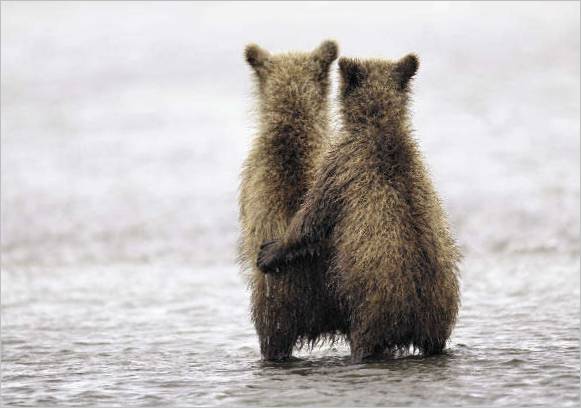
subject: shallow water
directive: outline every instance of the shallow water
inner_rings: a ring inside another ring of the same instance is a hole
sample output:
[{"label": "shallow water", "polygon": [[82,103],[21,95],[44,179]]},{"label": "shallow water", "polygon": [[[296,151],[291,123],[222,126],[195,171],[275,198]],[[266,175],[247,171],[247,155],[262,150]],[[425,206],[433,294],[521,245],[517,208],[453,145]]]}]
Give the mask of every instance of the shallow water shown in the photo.
[{"label": "shallow water", "polygon": [[[578,405],[580,386],[579,86],[580,68],[579,3],[536,2],[532,3],[354,3],[108,2],[63,3],[1,2],[1,224],[1,394],[3,406],[128,405],[357,406]],[[428,358],[413,357],[352,366],[345,344],[297,353],[299,360],[284,364],[261,363],[256,339],[248,314],[248,296],[234,261],[238,232],[236,194],[239,171],[253,133],[251,73],[241,56],[245,44],[255,42],[274,51],[313,48],[328,36],[340,42],[341,55],[396,58],[414,50],[422,63],[414,84],[413,122],[417,138],[466,258],[462,266],[463,306],[446,355]]]},{"label": "shallow water", "polygon": [[285,406],[326,406],[525,405],[579,405],[579,262],[578,258],[537,256],[524,258],[470,259],[464,267],[463,305],[457,327],[445,355],[427,358],[414,356],[360,365],[351,365],[346,345],[326,346],[298,353],[299,360],[282,364],[260,362],[256,337],[249,322],[247,298],[235,266],[199,268],[155,267],[144,265],[50,269],[34,268],[2,272],[2,398],[5,405],[93,405],[124,406],[134,404]]}]

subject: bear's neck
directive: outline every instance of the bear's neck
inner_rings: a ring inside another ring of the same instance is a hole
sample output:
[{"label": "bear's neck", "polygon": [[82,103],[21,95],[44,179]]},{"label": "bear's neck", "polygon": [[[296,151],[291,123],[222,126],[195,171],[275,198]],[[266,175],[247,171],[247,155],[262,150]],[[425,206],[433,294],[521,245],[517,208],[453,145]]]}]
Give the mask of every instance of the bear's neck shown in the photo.
[{"label": "bear's neck", "polygon": [[275,190],[281,202],[285,203],[289,219],[298,210],[306,192],[312,184],[318,161],[322,153],[327,133],[328,115],[324,114],[317,117],[299,117],[293,118],[283,115],[270,115],[263,116],[261,126],[261,133],[259,140],[268,162],[268,167],[272,172],[270,176],[280,187]]},{"label": "bear's neck", "polygon": [[318,153],[317,149],[324,142],[328,129],[328,112],[325,108],[320,113],[298,114],[293,114],[277,112],[269,112],[263,111],[261,116],[261,138],[263,143],[271,150],[274,155],[283,159],[289,156],[297,157],[310,156],[312,150],[314,155]]},{"label": "bear's neck", "polygon": [[410,126],[408,120],[401,120],[396,122],[385,120],[354,124],[350,126],[350,133],[356,135],[357,141],[368,156],[370,163],[377,163],[380,171],[388,177],[393,178],[407,177],[414,169],[417,165],[419,155],[417,145],[413,138]]}]

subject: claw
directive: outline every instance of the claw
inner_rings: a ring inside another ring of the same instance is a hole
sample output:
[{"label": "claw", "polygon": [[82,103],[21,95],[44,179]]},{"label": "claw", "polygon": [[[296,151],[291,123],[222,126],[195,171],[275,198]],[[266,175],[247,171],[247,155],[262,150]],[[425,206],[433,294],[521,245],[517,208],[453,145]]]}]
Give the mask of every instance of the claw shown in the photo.
[{"label": "claw", "polygon": [[257,259],[257,267],[261,270],[266,274],[273,272],[279,272],[277,265],[280,261],[280,255],[278,246],[279,240],[271,240],[269,241],[265,241],[261,244],[259,253]]}]

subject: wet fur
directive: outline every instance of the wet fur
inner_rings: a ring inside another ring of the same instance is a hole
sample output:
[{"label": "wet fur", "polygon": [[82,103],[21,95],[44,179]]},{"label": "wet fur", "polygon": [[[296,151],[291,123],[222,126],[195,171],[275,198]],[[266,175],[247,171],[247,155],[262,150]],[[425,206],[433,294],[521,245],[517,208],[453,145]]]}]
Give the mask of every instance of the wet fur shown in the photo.
[{"label": "wet fur", "polygon": [[239,197],[241,234],[239,256],[251,293],[251,316],[259,338],[262,357],[267,360],[282,360],[290,358],[294,345],[313,344],[322,339],[332,339],[335,329],[331,323],[334,312],[328,293],[325,261],[321,259],[302,265],[296,264],[291,275],[275,278],[265,275],[256,268],[257,254],[262,241],[279,237],[285,233],[292,218],[300,207],[312,182],[328,138],[328,98],[330,65],[337,58],[338,48],[334,42],[326,41],[312,53],[292,53],[273,55],[255,45],[249,45],[245,51],[246,60],[253,69],[256,83],[259,114],[258,132],[243,166]]},{"label": "wet fur", "polygon": [[442,352],[454,326],[459,306],[458,264],[460,255],[449,229],[446,217],[412,134],[408,113],[410,80],[417,70],[418,62],[416,56],[410,55],[399,61],[340,59],[342,84],[340,98],[343,122],[342,132],[327,154],[314,184],[286,233],[280,241],[266,242],[257,262],[265,272],[280,272],[276,276],[292,273],[294,263],[326,258],[329,266],[327,277],[349,326],[346,332],[350,343],[352,359],[357,362],[378,354],[404,352],[413,347],[428,355]]}]

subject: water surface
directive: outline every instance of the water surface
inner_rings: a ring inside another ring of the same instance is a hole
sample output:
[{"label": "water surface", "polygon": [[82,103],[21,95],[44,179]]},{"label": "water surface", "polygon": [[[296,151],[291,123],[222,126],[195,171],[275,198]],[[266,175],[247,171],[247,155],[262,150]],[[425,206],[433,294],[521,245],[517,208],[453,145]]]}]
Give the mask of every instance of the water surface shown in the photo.
[{"label": "water surface", "polygon": [[198,268],[128,265],[50,269],[45,268],[7,269],[2,273],[2,398],[5,405],[94,405],[121,406],[145,404],[279,406],[373,406],[544,405],[571,406],[579,404],[579,260],[574,257],[542,256],[468,260],[464,268],[463,305],[458,324],[445,355],[426,358],[416,356],[360,365],[350,364],[348,347],[342,344],[298,353],[299,360],[282,364],[260,362],[256,337],[249,322],[246,292],[234,266]]}]

